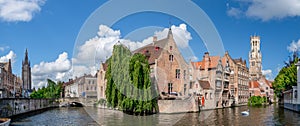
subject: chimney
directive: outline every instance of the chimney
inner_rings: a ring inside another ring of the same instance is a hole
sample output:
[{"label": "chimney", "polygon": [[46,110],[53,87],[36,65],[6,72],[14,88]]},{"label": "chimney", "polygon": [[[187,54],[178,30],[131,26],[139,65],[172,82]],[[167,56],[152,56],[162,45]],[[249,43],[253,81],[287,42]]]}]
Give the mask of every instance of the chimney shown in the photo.
[{"label": "chimney", "polygon": [[157,40],[157,36],[153,36],[153,42],[156,42]]}]

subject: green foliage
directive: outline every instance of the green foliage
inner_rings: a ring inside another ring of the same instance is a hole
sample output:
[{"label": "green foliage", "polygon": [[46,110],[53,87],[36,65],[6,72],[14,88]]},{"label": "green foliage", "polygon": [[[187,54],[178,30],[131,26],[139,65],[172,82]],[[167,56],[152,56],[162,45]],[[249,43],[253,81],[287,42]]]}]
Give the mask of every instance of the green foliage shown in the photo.
[{"label": "green foliage", "polygon": [[260,106],[267,103],[267,99],[264,95],[263,97],[259,96],[253,96],[249,98],[248,103],[249,106]]},{"label": "green foliage", "polygon": [[131,51],[122,45],[115,45],[114,47],[112,56],[107,60],[108,66],[105,77],[107,80],[106,91],[105,91],[107,102],[109,107],[118,108],[125,112],[138,114],[145,113],[153,113],[153,109],[156,112],[158,109],[157,103],[157,99],[152,97],[155,89],[153,85],[151,85],[150,72],[150,67],[147,59],[144,55],[140,54],[135,54],[131,57]]},{"label": "green foliage", "polygon": [[47,79],[48,85],[46,88],[44,86],[42,89],[38,89],[36,92],[35,90],[31,93],[30,97],[33,98],[60,98],[60,95],[63,89],[62,88],[62,84],[63,83],[59,82],[57,84],[51,80],[49,79]]},{"label": "green foliage", "polygon": [[295,60],[290,64],[282,68],[279,73],[276,77],[273,83],[273,86],[275,94],[278,96],[285,90],[287,90],[291,89],[292,86],[296,86],[297,84],[297,68],[295,64],[297,63],[298,59],[299,58],[295,58]]}]

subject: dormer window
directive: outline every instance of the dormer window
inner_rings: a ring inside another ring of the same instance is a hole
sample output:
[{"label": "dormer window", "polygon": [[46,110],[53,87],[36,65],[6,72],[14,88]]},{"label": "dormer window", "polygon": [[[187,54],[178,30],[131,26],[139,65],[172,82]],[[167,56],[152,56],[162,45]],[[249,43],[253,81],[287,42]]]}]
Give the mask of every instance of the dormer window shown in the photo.
[{"label": "dormer window", "polygon": [[173,55],[169,55],[169,61],[173,62],[172,61],[174,60],[174,56]]},{"label": "dormer window", "polygon": [[157,51],[161,48],[157,46],[155,48],[156,52]]}]

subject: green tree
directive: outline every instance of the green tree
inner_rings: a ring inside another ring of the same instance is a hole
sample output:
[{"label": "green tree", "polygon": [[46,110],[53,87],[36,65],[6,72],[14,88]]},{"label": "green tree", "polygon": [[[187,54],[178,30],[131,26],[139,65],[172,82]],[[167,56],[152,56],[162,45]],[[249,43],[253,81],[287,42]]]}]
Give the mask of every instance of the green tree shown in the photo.
[{"label": "green tree", "polygon": [[281,98],[280,95],[283,91],[288,90],[292,88],[292,86],[296,86],[297,84],[297,68],[295,64],[298,62],[298,58],[294,58],[294,60],[289,63],[291,64],[288,64],[280,70],[279,74],[278,74],[274,80],[273,85],[274,91],[276,95],[280,98]]},{"label": "green tree", "polygon": [[62,82],[58,82],[58,84],[57,84],[53,81],[49,79],[47,79],[48,84],[47,87],[42,87],[42,88],[37,90],[36,92],[35,90],[31,93],[30,97],[33,98],[60,98],[60,95],[62,91]]}]

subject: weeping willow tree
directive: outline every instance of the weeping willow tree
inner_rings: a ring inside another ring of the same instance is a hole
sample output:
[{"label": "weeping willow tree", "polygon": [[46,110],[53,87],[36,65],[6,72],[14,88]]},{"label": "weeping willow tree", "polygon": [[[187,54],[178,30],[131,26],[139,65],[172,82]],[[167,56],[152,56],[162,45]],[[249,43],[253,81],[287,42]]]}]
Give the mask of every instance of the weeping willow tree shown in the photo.
[{"label": "weeping willow tree", "polygon": [[108,59],[107,64],[108,62],[108,68],[105,77],[107,80],[106,90],[105,92],[107,101],[109,106],[113,108],[118,108],[123,111],[128,113],[143,114],[141,113],[150,114],[158,111],[157,103],[157,99],[154,97],[156,92],[154,87],[151,83],[150,74],[150,67],[148,61],[144,55],[140,54],[135,54],[131,57],[131,51],[122,45],[114,45],[112,56]]}]

